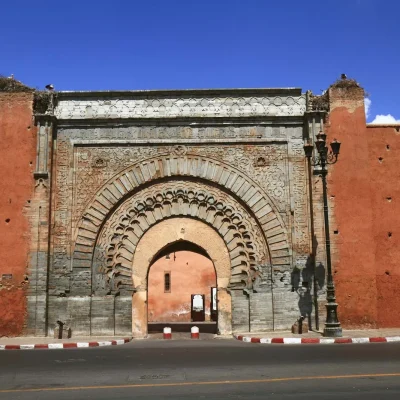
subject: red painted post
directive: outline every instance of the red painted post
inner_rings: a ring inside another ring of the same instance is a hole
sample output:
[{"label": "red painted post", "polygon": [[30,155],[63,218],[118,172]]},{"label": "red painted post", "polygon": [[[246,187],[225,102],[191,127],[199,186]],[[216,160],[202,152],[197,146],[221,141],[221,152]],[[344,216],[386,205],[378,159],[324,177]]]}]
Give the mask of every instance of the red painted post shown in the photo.
[{"label": "red painted post", "polygon": [[170,327],[165,327],[163,330],[163,339],[171,339],[172,337],[172,331]]},{"label": "red painted post", "polygon": [[199,328],[195,326],[191,328],[191,338],[194,339],[199,339]]}]

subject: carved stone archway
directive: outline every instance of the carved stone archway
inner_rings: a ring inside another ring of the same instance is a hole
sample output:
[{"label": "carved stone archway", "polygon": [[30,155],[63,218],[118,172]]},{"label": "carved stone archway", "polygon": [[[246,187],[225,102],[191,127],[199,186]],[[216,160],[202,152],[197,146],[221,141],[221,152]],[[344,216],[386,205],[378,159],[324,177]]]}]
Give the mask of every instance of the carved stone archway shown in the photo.
[{"label": "carved stone archway", "polygon": [[[132,272],[135,268],[134,259],[138,243],[150,229],[165,220],[184,217],[199,221],[211,228],[223,242],[228,251],[230,263],[230,275],[227,290],[236,290],[234,304],[240,301],[236,294],[252,288],[254,279],[260,276],[264,283],[268,281],[268,265],[286,268],[290,263],[289,240],[285,226],[272,201],[254,181],[235,168],[208,158],[185,154],[158,158],[139,163],[117,175],[101,188],[86,209],[77,227],[72,264],[72,290],[78,290],[83,278],[92,282],[90,294],[100,302],[106,296],[133,306],[132,312],[136,312],[135,296],[132,304],[132,293],[139,293],[144,290],[132,280]],[[100,325],[105,312],[98,306],[90,308],[92,327]],[[123,311],[115,311],[115,325],[121,318],[128,326],[126,307]],[[239,304],[234,313],[241,313]],[[144,332],[142,328],[136,332]]]},{"label": "carved stone archway", "polygon": [[203,222],[189,218],[182,218],[178,217],[161,221],[150,228],[138,242],[133,260],[132,275],[133,282],[136,289],[133,295],[132,306],[132,332],[134,337],[144,337],[147,333],[147,278],[151,262],[160,250],[177,241],[182,240],[188,241],[197,245],[206,251],[213,263],[216,271],[218,292],[218,328],[221,334],[230,334],[232,330],[232,308],[230,295],[227,290],[230,280],[231,272],[229,251],[223,240],[215,230]]},{"label": "carved stone archway", "polygon": [[[153,226],[166,219],[177,217],[184,217],[199,220],[211,227],[223,241],[228,250],[230,261],[230,278],[229,287],[233,289],[248,288],[252,286],[253,275],[258,265],[269,262],[269,255],[267,243],[262,231],[256,220],[241,204],[219,189],[198,182],[182,181],[168,181],[152,185],[126,200],[110,217],[104,225],[97,241],[93,262],[93,292],[97,294],[109,294],[125,291],[137,290],[139,285],[131,280],[132,263],[138,243],[146,232]],[[134,272],[136,267],[133,263]]]},{"label": "carved stone archway", "polygon": [[211,158],[187,154],[183,150],[182,154],[158,157],[135,164],[117,175],[101,188],[86,208],[77,227],[72,268],[91,268],[94,249],[99,232],[107,219],[124,199],[131,197],[132,193],[136,193],[146,186],[161,179],[176,178],[194,179],[211,184],[224,190],[233,198],[238,199],[249,211],[257,221],[267,242],[272,265],[290,265],[290,250],[288,234],[284,223],[272,200],[266,194],[255,182],[241,171],[231,166]]}]

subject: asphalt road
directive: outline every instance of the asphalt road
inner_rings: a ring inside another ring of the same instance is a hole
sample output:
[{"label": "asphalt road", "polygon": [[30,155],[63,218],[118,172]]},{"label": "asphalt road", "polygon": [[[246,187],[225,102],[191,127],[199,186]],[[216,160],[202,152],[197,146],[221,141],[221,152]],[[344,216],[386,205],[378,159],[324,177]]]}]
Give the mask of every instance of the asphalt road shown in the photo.
[{"label": "asphalt road", "polygon": [[77,399],[115,400],[130,399],[317,399],[400,399],[400,343],[376,344],[310,345],[270,345],[252,344],[231,340],[189,341],[178,340],[174,341],[137,341],[121,346],[60,350],[22,350],[0,352],[0,400],[5,399]]}]

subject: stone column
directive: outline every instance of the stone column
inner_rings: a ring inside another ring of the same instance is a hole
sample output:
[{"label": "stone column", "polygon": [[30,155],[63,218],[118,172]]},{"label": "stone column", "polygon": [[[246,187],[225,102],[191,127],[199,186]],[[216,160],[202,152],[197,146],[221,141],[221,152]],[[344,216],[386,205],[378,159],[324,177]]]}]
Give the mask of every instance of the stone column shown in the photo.
[{"label": "stone column", "polygon": [[132,301],[132,336],[135,338],[143,338],[147,336],[147,290],[141,289],[133,294]]},{"label": "stone column", "polygon": [[225,288],[218,288],[217,296],[218,302],[218,330],[221,335],[227,335],[232,334],[232,305],[231,296]]},{"label": "stone column", "polygon": [[36,165],[34,174],[35,182],[34,194],[32,199],[29,217],[31,224],[31,248],[29,266],[30,285],[27,294],[27,302],[28,314],[26,334],[45,337],[47,329],[47,309],[48,295],[47,290],[48,268],[48,243],[50,220],[50,175],[49,170],[51,163],[52,134],[53,126],[53,117],[49,115],[36,116],[37,134]]}]

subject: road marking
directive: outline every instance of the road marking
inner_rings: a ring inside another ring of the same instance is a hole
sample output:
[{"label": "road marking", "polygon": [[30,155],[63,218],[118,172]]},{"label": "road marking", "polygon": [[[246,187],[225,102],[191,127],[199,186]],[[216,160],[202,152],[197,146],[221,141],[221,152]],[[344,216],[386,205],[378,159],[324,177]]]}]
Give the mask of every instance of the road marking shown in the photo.
[{"label": "road marking", "polygon": [[321,338],[320,341],[321,344],[333,344],[335,341],[335,339],[331,338]]},{"label": "road marking", "polygon": [[20,345],[20,348],[23,349],[34,349],[35,345],[33,344],[26,344],[24,345]]},{"label": "road marking", "polygon": [[52,344],[48,344],[48,348],[51,349],[62,349],[63,347],[63,343],[54,343]]},{"label": "road marking", "polygon": [[370,378],[385,377],[400,377],[400,373],[388,373],[384,374],[370,374],[348,375],[322,376],[291,377],[259,379],[241,380],[206,381],[194,382],[159,383],[139,384],[104,385],[100,386],[82,386],[58,388],[51,387],[43,388],[11,389],[6,389],[0,390],[0,393],[34,392],[49,391],[61,391],[84,390],[116,389],[129,388],[163,387],[213,385],[245,384],[268,383],[292,381],[323,380],[348,379]]},{"label": "road marking", "polygon": [[300,338],[284,338],[283,340],[284,344],[300,344],[302,339]]},{"label": "road marking", "polygon": [[354,343],[369,343],[369,338],[353,338],[352,341]]}]

